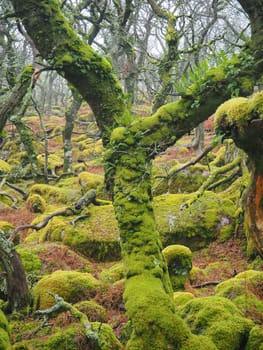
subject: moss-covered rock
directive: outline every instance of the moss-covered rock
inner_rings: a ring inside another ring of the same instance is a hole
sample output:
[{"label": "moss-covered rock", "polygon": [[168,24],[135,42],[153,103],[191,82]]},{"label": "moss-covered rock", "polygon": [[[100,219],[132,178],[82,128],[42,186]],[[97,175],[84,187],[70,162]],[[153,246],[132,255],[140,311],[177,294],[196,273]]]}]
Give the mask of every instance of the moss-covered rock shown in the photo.
[{"label": "moss-covered rock", "polygon": [[123,262],[119,262],[106,269],[105,269],[100,273],[99,278],[103,281],[109,282],[112,283],[122,280],[125,277],[124,268]]},{"label": "moss-covered rock", "polygon": [[37,194],[44,198],[48,203],[50,203],[54,202],[55,203],[60,202],[65,203],[66,199],[66,197],[62,190],[56,186],[53,186],[45,184],[36,184],[32,186],[29,191],[29,196],[34,195],[32,194]]},{"label": "moss-covered rock", "polygon": [[38,194],[32,194],[32,195],[28,197],[26,202],[27,206],[30,210],[31,211],[35,213],[42,213],[45,211],[46,207],[46,201]]},{"label": "moss-covered rock", "polygon": [[173,294],[173,298],[177,309],[178,309],[184,305],[189,301],[194,298],[194,295],[192,293],[188,292],[184,292],[178,291],[180,292],[174,292]]},{"label": "moss-covered rock", "polygon": [[180,316],[184,319],[191,329],[194,334],[207,336],[212,340],[218,350],[239,350],[247,341],[250,329],[253,327],[253,322],[243,317],[241,313],[235,305],[228,299],[221,297],[205,297],[203,298],[194,298],[184,305],[178,312]]},{"label": "moss-covered rock", "polygon": [[121,256],[119,236],[119,232],[112,205],[107,205],[103,206],[91,206],[88,211],[90,215],[87,219],[78,221],[74,228],[64,230],[66,231],[63,239],[63,243],[77,250],[88,257],[95,259],[98,261],[114,261],[119,260]]},{"label": "moss-covered rock", "polygon": [[174,160],[173,161],[162,163],[155,161],[153,164],[153,194],[156,196],[167,193],[173,194],[178,193],[189,193],[197,191],[209,174],[208,167],[199,164],[194,166],[191,166],[184,170],[179,172],[174,175],[172,174],[183,164]]},{"label": "moss-covered rock", "polygon": [[257,323],[262,321],[263,313],[262,293],[263,285],[263,272],[261,271],[248,270],[237,275],[235,277],[221,283],[217,286],[215,291],[216,295],[230,299],[245,316],[250,318]]},{"label": "moss-covered rock", "polygon": [[194,250],[204,247],[210,242],[216,239],[223,231],[228,230],[230,234],[234,229],[234,222],[235,206],[233,202],[227,199],[223,198],[216,194],[211,192],[206,192],[189,207],[185,207],[185,203],[193,198],[194,194],[175,194],[158,196],[154,199],[154,203],[157,226],[161,236],[161,239],[164,245],[178,244],[182,244],[187,246]]},{"label": "moss-covered rock", "polygon": [[88,318],[90,322],[96,322],[94,321],[101,322],[105,322],[106,320],[106,312],[105,308],[94,301],[82,301],[74,305],[78,310],[87,315]]},{"label": "moss-covered rock", "polygon": [[21,350],[55,350],[53,349],[62,350],[86,350],[90,349],[95,350],[122,350],[123,348],[121,344],[116,337],[113,332],[110,326],[104,323],[98,322],[91,322],[92,328],[94,332],[94,339],[86,337],[85,330],[81,327],[79,323],[73,323],[66,327],[60,328],[56,328],[52,335],[47,336],[43,338],[39,337],[31,340],[18,343],[14,345],[14,349]]},{"label": "moss-covered rock", "polygon": [[252,328],[249,334],[249,338],[245,348],[245,350],[263,350],[263,330],[262,326],[256,326]]},{"label": "moss-covered rock", "polygon": [[104,182],[104,178],[103,176],[99,174],[95,174],[88,172],[85,171],[78,174],[78,178],[80,186],[83,188],[84,192],[86,192],[91,189],[97,189],[100,185],[100,187],[102,186]]},{"label": "moss-covered rock", "polygon": [[91,274],[87,273],[83,273],[75,271],[64,271],[58,270],[51,274],[42,278],[35,286],[33,290],[34,302],[34,309],[44,309],[48,308],[54,304],[54,298],[48,294],[50,292],[54,294],[57,294],[62,297],[68,302],[77,302],[83,299],[87,299],[94,294],[96,290],[100,285],[99,281],[94,278]]},{"label": "moss-covered rock", "polygon": [[9,336],[10,336],[10,332],[8,322],[3,312],[0,309],[0,350],[11,350],[11,346]]},{"label": "moss-covered rock", "polygon": [[169,274],[172,285],[174,291],[184,289],[186,280],[189,273],[192,268],[192,252],[188,247],[180,245],[171,245],[163,249],[163,253],[166,259],[168,267]]}]

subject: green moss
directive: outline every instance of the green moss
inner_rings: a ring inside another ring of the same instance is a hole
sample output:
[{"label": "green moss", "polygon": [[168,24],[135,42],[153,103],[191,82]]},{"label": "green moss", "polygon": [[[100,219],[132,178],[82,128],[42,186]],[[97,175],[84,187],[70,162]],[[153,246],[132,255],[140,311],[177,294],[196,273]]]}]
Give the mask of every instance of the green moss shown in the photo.
[{"label": "green moss", "polygon": [[106,281],[112,283],[119,281],[124,278],[124,267],[123,262],[119,262],[107,269],[105,269],[100,273],[99,277],[102,281]]},{"label": "green moss", "polygon": [[65,231],[67,224],[64,220],[58,217],[53,217],[44,228],[40,231],[39,238],[39,242],[51,241],[55,242],[56,241],[63,241],[63,236],[64,238]]},{"label": "green moss", "polygon": [[24,268],[27,273],[33,273],[37,275],[40,274],[41,268],[42,268],[42,264],[40,259],[36,253],[36,251],[30,247],[24,246],[17,246],[16,249],[20,256],[21,257]]},{"label": "green moss", "polygon": [[102,175],[90,173],[88,172],[80,172],[78,176],[79,183],[85,192],[91,189],[97,189],[102,187],[104,183],[104,178]]},{"label": "green moss", "polygon": [[95,279],[92,275],[88,273],[84,273],[73,271],[60,271],[58,270],[51,274],[42,278],[35,286],[33,290],[34,302],[34,309],[44,309],[48,308],[54,304],[54,299],[47,292],[51,292],[58,295],[62,297],[67,301],[72,303],[79,301],[83,298],[86,298],[90,295],[94,294],[95,289],[100,285],[99,281]]},{"label": "green moss", "polygon": [[10,173],[11,171],[11,167],[8,163],[1,159],[0,160],[0,173]]},{"label": "green moss", "polygon": [[6,221],[0,221],[0,230],[2,230],[6,235],[10,235],[13,231],[15,228],[12,224]]},{"label": "green moss", "polygon": [[0,350],[10,350],[11,348],[11,346],[9,338],[10,332],[8,322],[3,312],[0,309]]},{"label": "green moss", "polygon": [[262,326],[256,326],[252,328],[249,334],[249,338],[245,348],[245,350],[263,350],[263,330]]},{"label": "green moss", "polygon": [[105,322],[106,320],[106,312],[105,308],[94,301],[83,301],[74,305],[78,310],[87,315],[90,322],[96,322],[94,321],[101,322]]},{"label": "green moss", "polygon": [[194,265],[189,274],[189,279],[193,285],[194,281],[199,280],[201,278],[203,278],[207,276],[206,272],[205,270],[195,266]]},{"label": "green moss", "polygon": [[34,194],[30,196],[27,199],[26,203],[28,207],[32,212],[37,213],[42,213],[45,211],[46,207],[46,203],[44,199],[39,195],[38,194]]},{"label": "green moss", "polygon": [[184,289],[186,280],[189,273],[192,268],[192,252],[188,247],[180,245],[171,245],[166,247],[163,251],[164,256],[167,262],[168,268],[169,273],[173,289],[173,290],[177,290]]},{"label": "green moss", "polygon": [[169,295],[165,293],[160,280],[146,273],[142,276],[137,276],[129,278],[126,282],[126,286],[124,294],[128,315],[130,319],[134,320],[132,324],[132,334],[130,339],[126,345],[126,349],[131,350],[146,350],[155,349],[155,350],[178,347],[190,336],[190,332],[183,322],[175,314],[174,305]]},{"label": "green moss", "polygon": [[210,192],[206,192],[189,207],[185,208],[184,204],[192,198],[196,194],[177,194],[157,196],[154,200],[154,204],[157,226],[162,241],[164,245],[170,245],[176,243],[185,245],[189,247],[193,250],[199,249],[206,246],[210,242],[216,239],[220,234],[222,228],[226,229],[227,225],[229,229],[234,229],[234,220],[235,206],[233,202],[214,193]]},{"label": "green moss", "polygon": [[189,301],[194,298],[194,295],[192,293],[188,292],[175,292],[173,293],[173,297],[177,310]]},{"label": "green moss", "polygon": [[243,314],[250,318],[256,322],[260,322],[262,318],[263,312],[263,304],[261,298],[261,294],[263,282],[263,271],[256,271],[250,270],[241,273],[236,276],[235,277],[221,283],[216,287],[215,291],[216,295],[225,297],[233,301],[233,302]]},{"label": "green moss", "polygon": [[61,189],[55,186],[48,185],[44,184],[36,184],[32,186],[29,191],[29,196],[34,195],[32,194],[37,194],[44,198],[49,203],[53,202],[57,203],[58,202],[62,202],[62,203],[66,201],[66,197]]},{"label": "green moss", "polygon": [[77,222],[74,228],[70,227],[66,227],[63,243],[77,250],[86,256],[96,259],[96,261],[115,261],[120,259],[120,251],[119,232],[112,205],[107,205],[103,206],[91,206],[88,211],[90,214],[89,218]]},{"label": "green moss", "polygon": [[196,298],[191,300],[187,303],[179,310],[179,314],[188,324],[194,334],[200,335],[204,335],[210,338],[216,346],[218,350],[238,350],[246,343],[249,332],[253,325],[253,322],[243,317],[237,307],[228,299],[220,297],[206,297],[202,298]]},{"label": "green moss", "polygon": [[218,350],[218,349],[211,339],[208,337],[201,335],[192,335],[187,341],[183,343],[183,346],[179,349],[182,350],[206,350]]}]

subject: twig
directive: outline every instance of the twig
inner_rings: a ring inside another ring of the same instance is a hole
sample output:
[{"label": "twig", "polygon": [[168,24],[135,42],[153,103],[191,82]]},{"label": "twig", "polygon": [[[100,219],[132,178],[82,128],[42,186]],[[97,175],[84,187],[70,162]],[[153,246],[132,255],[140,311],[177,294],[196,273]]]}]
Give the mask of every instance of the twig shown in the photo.
[{"label": "twig", "polygon": [[25,200],[27,198],[27,194],[20,188],[12,184],[7,181],[5,181],[5,184],[9,187],[13,189],[22,195],[22,198]]},{"label": "twig", "polygon": [[221,283],[221,281],[209,281],[207,282],[206,282],[196,285],[191,286],[194,288],[202,288],[206,286],[213,285],[217,285]]}]

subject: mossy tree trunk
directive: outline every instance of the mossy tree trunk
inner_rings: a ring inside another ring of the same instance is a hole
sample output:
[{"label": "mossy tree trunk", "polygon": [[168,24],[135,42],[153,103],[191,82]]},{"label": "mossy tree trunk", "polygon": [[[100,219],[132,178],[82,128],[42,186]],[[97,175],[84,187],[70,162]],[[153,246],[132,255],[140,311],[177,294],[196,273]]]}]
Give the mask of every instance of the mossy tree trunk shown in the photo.
[{"label": "mossy tree trunk", "polygon": [[73,99],[71,104],[68,110],[66,111],[65,116],[66,120],[65,125],[63,132],[63,136],[64,156],[63,171],[66,172],[71,172],[72,170],[72,144],[71,139],[74,126],[75,118],[83,100],[81,95],[80,95],[76,89],[72,88],[71,87],[72,97]]},{"label": "mossy tree trunk", "polygon": [[3,103],[0,108],[0,136],[5,126],[7,121],[11,116],[14,112],[17,107],[20,107],[20,105],[23,99],[31,85],[32,78],[33,72],[33,68],[32,66],[29,66],[25,67],[18,79],[16,83],[10,92],[9,96],[6,97],[6,103]]},{"label": "mossy tree trunk", "polygon": [[116,215],[120,229],[122,250],[126,271],[125,301],[128,314],[132,322],[133,330],[131,338],[126,349],[135,350],[159,349],[157,350],[179,349],[193,336],[180,319],[176,317],[171,296],[171,288],[168,276],[168,270],[161,252],[162,248],[158,236],[152,204],[150,175],[151,171],[151,161],[159,152],[164,150],[187,132],[209,117],[219,104],[230,97],[233,92],[233,80],[242,95],[252,94],[254,81],[262,68],[256,65],[254,59],[246,60],[247,54],[217,68],[209,70],[200,80],[191,86],[180,100],[163,106],[151,117],[139,119],[128,125],[123,121],[128,112],[125,103],[124,95],[108,61],[94,52],[92,48],[83,43],[66,21],[56,0],[12,0],[15,10],[41,53],[68,81],[76,87],[92,108],[102,133],[103,142],[106,147],[105,158],[105,170],[108,183],[113,190],[113,198]]},{"label": "mossy tree trunk", "polygon": [[253,95],[251,99],[239,98],[229,100],[219,107],[216,113],[216,127],[218,131],[233,139],[238,147],[242,149],[247,153],[251,170],[251,181],[246,193],[244,205],[245,217],[245,229],[248,241],[248,255],[252,257],[255,253],[260,255],[263,259],[263,120],[262,116],[263,102],[263,92]]}]

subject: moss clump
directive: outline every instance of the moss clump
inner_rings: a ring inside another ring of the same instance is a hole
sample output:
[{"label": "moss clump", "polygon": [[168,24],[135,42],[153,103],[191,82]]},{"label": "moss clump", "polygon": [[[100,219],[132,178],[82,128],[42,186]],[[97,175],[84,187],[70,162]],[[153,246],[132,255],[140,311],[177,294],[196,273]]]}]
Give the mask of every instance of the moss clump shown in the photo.
[{"label": "moss clump", "polygon": [[100,274],[99,278],[103,281],[106,281],[112,283],[119,281],[124,278],[124,266],[122,262],[119,262],[107,269],[104,269]]},{"label": "moss clump", "polygon": [[[104,323],[98,322],[91,322],[92,328],[94,332],[94,339],[90,338],[86,337],[85,330],[78,324],[74,323],[67,327],[62,329],[56,329],[56,332],[47,338],[46,336],[44,342],[43,339],[36,339],[24,342],[25,349],[44,350],[78,350],[82,349],[103,350],[122,350],[123,348],[121,344],[116,337],[113,332],[110,326]],[[99,336],[97,341],[95,338],[95,335]]]},{"label": "moss clump", "polygon": [[201,335],[192,335],[188,340],[183,343],[183,346],[179,349],[182,350],[206,350],[218,350],[218,349],[211,339],[209,337]]},{"label": "moss clump", "polygon": [[37,275],[40,274],[42,266],[41,260],[40,259],[36,253],[36,251],[30,247],[26,246],[20,246],[16,247],[16,250],[19,254],[21,258],[25,271],[28,273]]},{"label": "moss clump", "polygon": [[[62,158],[55,154],[49,154],[48,159],[48,169],[51,173],[55,173],[56,168],[62,167],[63,165],[63,160]],[[43,167],[45,163],[45,155],[38,155],[37,158],[39,165]]]},{"label": "moss clump", "polygon": [[41,230],[39,238],[39,242],[51,241],[55,242],[56,241],[63,241],[65,230],[67,223],[62,219],[58,217],[53,217],[43,229]]},{"label": "moss clump", "polygon": [[12,224],[6,221],[0,221],[0,230],[2,230],[7,236],[11,234],[15,228]]},{"label": "moss clump", "polygon": [[262,326],[256,326],[252,328],[249,334],[249,338],[245,348],[245,350],[263,350],[263,330]]},{"label": "moss clump", "polygon": [[88,210],[89,218],[77,222],[74,228],[66,228],[63,243],[77,250],[88,257],[94,258],[97,261],[114,261],[119,260],[121,256],[119,236],[119,232],[112,205],[107,205],[103,206],[91,206]]},{"label": "moss clump", "polygon": [[11,350],[11,346],[9,338],[10,332],[8,322],[3,312],[0,309],[0,350]]},{"label": "moss clump", "polygon": [[180,244],[188,246],[192,250],[203,248],[210,242],[214,240],[220,235],[221,231],[228,228],[234,232],[234,216],[236,208],[233,202],[212,192],[207,191],[199,198],[193,202],[191,206],[185,208],[185,203],[193,198],[196,194],[175,194],[158,196],[154,200],[154,204],[157,226],[162,241],[164,245]]},{"label": "moss clump", "polygon": [[46,203],[44,199],[38,194],[34,194],[30,196],[27,199],[26,203],[28,207],[30,210],[31,211],[35,213],[42,213],[45,211],[46,207]]},{"label": "moss clump", "polygon": [[216,346],[218,350],[239,350],[247,341],[250,329],[253,327],[253,322],[243,317],[237,307],[228,299],[220,297],[206,297],[202,298],[194,298],[187,303],[178,311],[180,316],[184,319],[191,329],[194,334],[200,335],[204,335],[210,338]]},{"label": "moss clump", "polygon": [[33,290],[34,302],[34,309],[44,309],[48,308],[54,304],[54,299],[47,293],[50,292],[56,294],[62,297],[67,301],[72,303],[79,301],[84,298],[88,299],[87,298],[95,293],[95,291],[100,285],[99,281],[95,279],[92,275],[88,273],[84,273],[73,271],[64,271],[58,270],[51,274],[42,278],[35,286]]},{"label": "moss clump", "polygon": [[245,98],[241,97],[231,99],[223,103],[217,110],[215,116],[215,129],[218,131],[230,133],[228,132],[234,127],[239,128],[240,131],[249,124],[252,119],[258,118],[262,119],[263,113],[263,107],[262,109],[263,101],[263,93],[262,91],[253,95],[249,98]]},{"label": "moss clump", "polygon": [[230,299],[245,316],[251,318],[254,322],[258,323],[262,320],[263,310],[262,296],[263,278],[263,271],[258,271],[249,270],[236,275],[235,277],[221,283],[217,286],[215,292],[217,296],[221,296]]},{"label": "moss clump", "polygon": [[11,171],[11,167],[8,163],[1,159],[0,160],[0,173],[10,173]]},{"label": "moss clump", "polygon": [[180,245],[171,245],[166,247],[163,251],[163,253],[166,259],[169,273],[173,289],[173,290],[177,290],[184,289],[185,284],[187,277],[189,273],[192,268],[192,252],[188,247]]},{"label": "moss clump", "polygon": [[192,293],[188,292],[174,292],[173,294],[173,298],[177,309],[178,309],[184,305],[189,301],[194,298],[194,295]]},{"label": "moss clump", "polygon": [[83,301],[74,305],[77,309],[88,316],[89,321],[93,322],[97,321],[98,322],[105,322],[106,320],[106,311],[104,307],[93,301]]},{"label": "moss clump", "polygon": [[49,203],[53,202],[55,203],[60,202],[65,203],[66,201],[66,197],[61,189],[55,186],[48,185],[44,184],[36,184],[32,186],[29,192],[29,196],[34,195],[32,194],[37,194],[44,198]]},{"label": "moss clump", "polygon": [[80,186],[83,188],[84,192],[86,192],[91,189],[93,189],[97,190],[98,188],[101,189],[104,183],[104,178],[102,175],[90,173],[91,172],[81,172],[80,174],[79,172],[78,178]]}]

